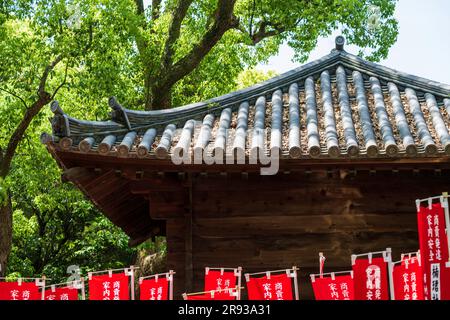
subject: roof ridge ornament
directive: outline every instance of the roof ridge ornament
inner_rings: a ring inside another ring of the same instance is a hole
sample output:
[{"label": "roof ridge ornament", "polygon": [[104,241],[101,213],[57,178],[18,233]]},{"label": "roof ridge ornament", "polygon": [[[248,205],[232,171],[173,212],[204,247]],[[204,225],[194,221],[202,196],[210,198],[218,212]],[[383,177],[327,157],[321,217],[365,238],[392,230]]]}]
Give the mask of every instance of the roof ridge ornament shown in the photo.
[{"label": "roof ridge ornament", "polygon": [[60,106],[58,101],[56,100],[55,100],[51,102],[50,107],[51,111],[56,115],[63,115],[65,114],[61,107]]},{"label": "roof ridge ornament", "polygon": [[58,137],[66,137],[70,136],[70,129],[68,117],[64,112],[60,106],[58,101],[56,100],[55,100],[51,102],[50,107],[51,111],[54,113],[54,117],[49,119],[51,123],[53,136],[54,135]]},{"label": "roof ridge ornament", "polygon": [[345,51],[344,48],[345,40],[344,36],[340,35],[335,38],[335,50],[340,51]]}]

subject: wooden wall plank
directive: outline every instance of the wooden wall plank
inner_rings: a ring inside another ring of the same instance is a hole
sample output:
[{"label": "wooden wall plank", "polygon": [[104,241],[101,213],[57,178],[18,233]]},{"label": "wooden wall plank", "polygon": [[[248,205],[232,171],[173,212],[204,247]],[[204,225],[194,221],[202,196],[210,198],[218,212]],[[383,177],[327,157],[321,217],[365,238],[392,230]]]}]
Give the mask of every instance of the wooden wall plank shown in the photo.
[{"label": "wooden wall plank", "polygon": [[283,235],[294,235],[306,233],[334,233],[351,232],[355,230],[361,231],[378,233],[393,232],[400,230],[407,231],[417,231],[417,224],[414,213],[407,214],[364,214],[330,215],[274,216],[269,219],[263,216],[241,217],[231,217],[209,218],[204,219],[198,218],[194,220],[194,233],[198,236],[206,238],[209,237],[252,237],[260,235],[272,234]]}]

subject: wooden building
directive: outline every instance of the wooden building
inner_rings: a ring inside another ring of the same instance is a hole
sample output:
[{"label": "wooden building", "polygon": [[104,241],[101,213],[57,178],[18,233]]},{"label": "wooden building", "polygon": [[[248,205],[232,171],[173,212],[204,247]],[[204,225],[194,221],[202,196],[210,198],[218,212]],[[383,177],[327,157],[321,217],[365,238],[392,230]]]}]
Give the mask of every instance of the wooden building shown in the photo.
[{"label": "wooden building", "polygon": [[[91,121],[75,119],[64,113],[56,101],[51,104],[53,134],[43,134],[42,140],[63,170],[63,179],[74,183],[115,224],[122,228],[130,237],[130,245],[136,245],[154,236],[167,236],[169,267],[177,272],[175,279],[175,297],[181,298],[181,292],[202,289],[204,266],[243,267],[245,273],[300,266],[300,299],[313,298],[308,275],[318,270],[318,252],[322,250],[327,258],[326,271],[348,270],[351,266],[350,255],[393,247],[394,257],[418,249],[415,199],[436,195],[450,189],[450,86],[402,73],[364,60],[345,51],[342,37],[337,37],[335,49],[327,56],[257,85],[200,103],[159,111],[137,111],[126,109],[113,98],[109,100],[111,119],[106,121]],[[261,175],[262,163],[248,163],[258,150],[279,159],[279,171],[273,175]],[[176,164],[171,157],[175,154],[191,160],[197,155],[215,156],[214,162]],[[241,160],[226,164],[226,157],[241,156]]]}]

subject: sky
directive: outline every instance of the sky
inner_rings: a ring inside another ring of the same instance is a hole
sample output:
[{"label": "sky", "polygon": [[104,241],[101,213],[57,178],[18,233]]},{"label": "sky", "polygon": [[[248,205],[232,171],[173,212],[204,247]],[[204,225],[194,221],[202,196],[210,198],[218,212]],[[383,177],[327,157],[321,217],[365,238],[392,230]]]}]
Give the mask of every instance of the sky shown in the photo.
[{"label": "sky", "polygon": [[[399,34],[396,44],[390,49],[388,58],[378,63],[382,65],[411,74],[450,85],[450,0],[398,0],[395,16],[399,23]],[[257,69],[268,70],[275,70],[279,74],[297,67],[302,64],[292,62],[293,52],[286,44],[280,48],[278,55],[270,58],[267,64],[260,64]],[[316,49],[310,55],[308,62],[326,55],[334,48],[334,40],[339,31],[335,31],[331,37],[319,39]],[[345,50],[350,53],[357,54],[359,50],[346,45]]]}]

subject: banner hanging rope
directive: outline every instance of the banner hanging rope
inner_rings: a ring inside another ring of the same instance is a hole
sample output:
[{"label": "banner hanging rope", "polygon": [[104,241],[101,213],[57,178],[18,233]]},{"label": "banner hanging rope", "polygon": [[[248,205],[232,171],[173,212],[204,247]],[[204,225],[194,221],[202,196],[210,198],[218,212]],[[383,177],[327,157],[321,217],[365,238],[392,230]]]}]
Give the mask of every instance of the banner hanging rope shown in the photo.
[{"label": "banner hanging rope", "polygon": [[278,273],[282,273],[286,272],[287,273],[292,270],[293,271],[299,271],[299,268],[295,266],[290,269],[284,269],[268,271],[263,272],[249,273],[245,273],[245,276],[247,280],[247,276],[260,275],[264,274],[267,275],[268,273],[271,274]]},{"label": "banner hanging rope", "polygon": [[343,271],[331,272],[319,274],[310,274],[311,281],[314,282],[316,277],[318,276],[318,277],[322,278],[326,276],[330,276],[330,277],[334,278],[335,275],[351,274],[350,275],[353,279],[353,270],[346,270],[348,271]]},{"label": "banner hanging rope", "polygon": [[92,275],[104,273],[108,273],[111,277],[112,273],[113,272],[118,271],[129,272],[129,271],[131,267],[134,269],[132,270],[138,270],[141,268],[133,266],[128,267],[130,268],[125,268],[111,269],[104,270],[92,272],[88,272],[88,279],[91,280]]},{"label": "banner hanging rope", "polygon": [[373,256],[376,255],[381,254],[386,262],[390,259],[392,251],[391,248],[386,248],[386,250],[382,251],[373,252],[360,254],[353,254],[351,255],[351,259],[352,265],[354,265],[358,257],[363,257],[367,256],[369,260],[369,262],[371,261]]},{"label": "banner hanging rope", "polygon": [[188,300],[189,297],[202,296],[210,294],[210,298],[214,300],[215,294],[215,293],[219,293],[226,292],[230,294],[230,297],[234,297],[238,298],[239,296],[238,292],[245,288],[236,286],[237,287],[226,289],[212,290],[199,292],[191,293],[183,293],[182,296],[184,300]]},{"label": "banner hanging rope", "polygon": [[177,273],[172,270],[169,270],[169,272],[156,274],[151,275],[142,277],[139,277],[139,282],[146,279],[154,278],[158,279],[159,277],[164,276],[169,280],[171,280],[171,277],[175,274]]}]

